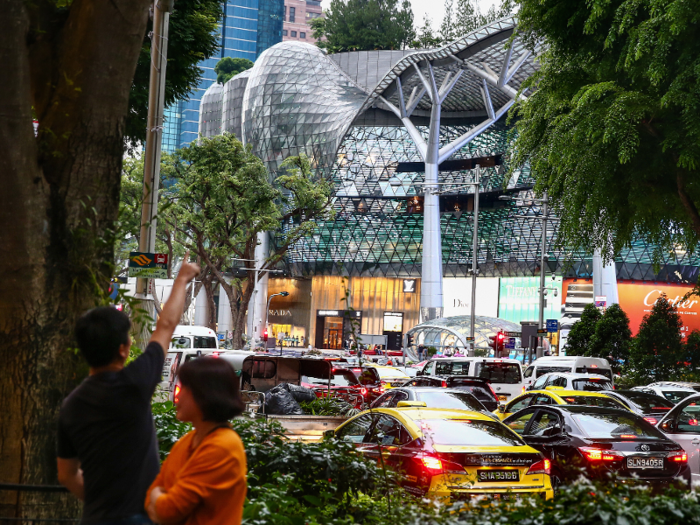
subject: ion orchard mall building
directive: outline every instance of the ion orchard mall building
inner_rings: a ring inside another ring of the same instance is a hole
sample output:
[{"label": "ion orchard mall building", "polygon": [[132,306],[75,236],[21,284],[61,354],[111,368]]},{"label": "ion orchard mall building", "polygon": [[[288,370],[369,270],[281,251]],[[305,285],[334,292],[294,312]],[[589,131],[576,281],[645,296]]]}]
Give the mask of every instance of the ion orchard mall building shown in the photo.
[{"label": "ion orchard mall building", "polygon": [[[517,330],[520,322],[538,320],[543,223],[541,205],[531,201],[534,180],[527,168],[508,175],[510,140],[506,113],[520,95],[520,84],[537,69],[536,51],[527,50],[519,39],[506,46],[514,31],[514,19],[508,18],[490,24],[439,49],[425,50],[348,52],[328,55],[313,45],[301,42],[282,42],[266,50],[251,68],[222,85],[212,84],[202,99],[200,133],[206,137],[233,132],[261,158],[273,177],[287,156],[306,154],[318,174],[333,181],[335,219],[319,223],[315,233],[291,248],[284,263],[284,277],[261,280],[250,311],[249,334],[260,335],[268,296],[286,290],[290,295],[273,297],[269,311],[270,335],[324,348],[340,348],[348,337],[352,317],[360,321],[362,335],[386,335],[389,348],[401,347],[401,335],[413,329],[418,341],[437,346],[465,346],[471,306],[471,269],[474,256],[478,262],[476,298],[476,347],[487,347],[487,337],[498,329]],[[556,221],[548,221],[544,243],[547,298],[544,319],[559,319],[563,337],[586,304],[603,295],[608,304],[619,302],[631,317],[634,330],[661,292],[679,301],[697,279],[699,257],[678,250],[668,253],[659,272],[653,270],[652,248],[640,242],[625,250],[613,264],[606,266],[593,254],[566,254],[557,248]],[[681,304],[687,331],[700,327],[698,302]],[[225,307],[220,309],[220,333],[230,326]],[[473,231],[475,203],[478,207],[478,232],[475,256]],[[275,239],[261,236],[260,256]],[[430,330],[415,329],[417,324],[433,319]],[[480,165],[477,203],[475,199],[476,164]]]}]

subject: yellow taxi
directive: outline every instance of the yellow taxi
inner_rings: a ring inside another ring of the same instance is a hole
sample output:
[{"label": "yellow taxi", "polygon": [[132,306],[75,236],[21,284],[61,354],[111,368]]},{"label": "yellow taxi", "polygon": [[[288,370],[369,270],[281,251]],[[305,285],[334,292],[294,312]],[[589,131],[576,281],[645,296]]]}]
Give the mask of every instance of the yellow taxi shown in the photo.
[{"label": "yellow taxi", "polygon": [[406,490],[418,496],[427,495],[448,501],[458,501],[481,495],[492,495],[496,497],[512,497],[527,494],[537,494],[549,499],[554,496],[550,477],[551,461],[525,443],[520,436],[498,421],[487,415],[472,411],[423,408],[419,403],[401,401],[396,408],[380,408],[366,411],[350,419],[334,431],[328,431],[338,439],[352,443],[361,454],[404,474],[402,483]]},{"label": "yellow taxi", "polygon": [[619,409],[623,408],[628,410],[623,404],[601,392],[593,391],[565,390],[563,388],[554,386],[541,390],[537,390],[529,391],[515,398],[508,403],[500,406],[494,412],[501,420],[531,405],[562,405],[566,404],[595,406]]},{"label": "yellow taxi", "polygon": [[370,366],[376,370],[379,375],[382,387],[386,389],[400,386],[411,379],[409,376],[399,369],[391,366],[378,365],[372,364],[366,364],[366,366]]}]

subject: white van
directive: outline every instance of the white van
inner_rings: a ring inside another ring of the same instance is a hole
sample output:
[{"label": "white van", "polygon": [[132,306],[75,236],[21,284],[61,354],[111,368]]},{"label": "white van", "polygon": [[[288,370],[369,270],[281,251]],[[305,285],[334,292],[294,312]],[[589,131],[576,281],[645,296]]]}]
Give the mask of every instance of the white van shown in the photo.
[{"label": "white van", "polygon": [[189,349],[210,350],[219,348],[217,334],[210,328],[202,326],[178,325],[173,334],[170,345],[170,349]]},{"label": "white van", "polygon": [[555,372],[562,373],[591,374],[598,374],[604,376],[613,381],[613,373],[608,361],[602,358],[597,358],[577,356],[548,356],[537,359],[524,370],[524,385],[526,389],[538,378],[542,375]]},{"label": "white van", "polygon": [[513,359],[470,357],[463,357],[459,358],[435,358],[428,361],[417,375],[440,376],[454,376],[459,375],[470,376],[486,380],[492,387],[499,400],[505,402],[521,394],[523,387],[523,375],[520,361]]}]

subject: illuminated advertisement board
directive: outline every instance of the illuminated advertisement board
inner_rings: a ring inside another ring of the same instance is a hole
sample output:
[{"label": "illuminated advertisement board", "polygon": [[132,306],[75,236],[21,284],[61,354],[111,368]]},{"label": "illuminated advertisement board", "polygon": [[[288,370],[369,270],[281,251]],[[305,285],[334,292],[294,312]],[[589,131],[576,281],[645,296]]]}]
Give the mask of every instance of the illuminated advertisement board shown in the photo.
[{"label": "illuminated advertisement board", "polygon": [[[501,278],[500,285],[498,317],[502,319],[517,323],[524,321],[537,321],[539,317],[539,295],[540,277],[515,277],[513,278]],[[544,319],[559,319],[561,315],[561,303],[559,299],[562,291],[562,278],[558,275],[554,280],[547,276],[545,286],[547,290]],[[557,297],[553,296],[556,289]]]}]

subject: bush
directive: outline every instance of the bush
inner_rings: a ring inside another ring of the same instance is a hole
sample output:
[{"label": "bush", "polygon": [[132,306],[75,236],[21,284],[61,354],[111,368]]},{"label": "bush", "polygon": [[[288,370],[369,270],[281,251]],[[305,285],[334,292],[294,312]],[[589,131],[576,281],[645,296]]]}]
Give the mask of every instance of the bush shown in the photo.
[{"label": "bush", "polygon": [[176,411],[174,404],[170,401],[164,402],[152,402],[152,410],[156,431],[156,436],[158,441],[159,453],[161,462],[165,460],[176,441],[192,429],[192,426],[188,423],[184,423],[178,420],[175,415]]},{"label": "bush", "polygon": [[301,402],[300,405],[306,415],[325,416],[340,416],[351,417],[361,412],[345,400],[337,398],[322,397],[310,402]]}]

